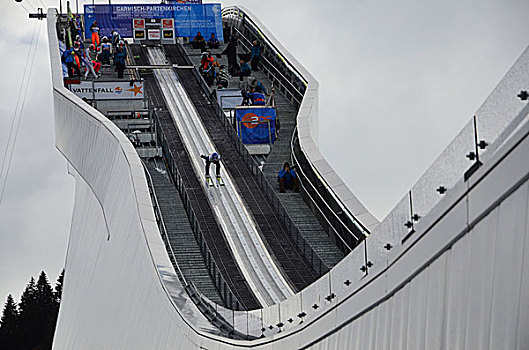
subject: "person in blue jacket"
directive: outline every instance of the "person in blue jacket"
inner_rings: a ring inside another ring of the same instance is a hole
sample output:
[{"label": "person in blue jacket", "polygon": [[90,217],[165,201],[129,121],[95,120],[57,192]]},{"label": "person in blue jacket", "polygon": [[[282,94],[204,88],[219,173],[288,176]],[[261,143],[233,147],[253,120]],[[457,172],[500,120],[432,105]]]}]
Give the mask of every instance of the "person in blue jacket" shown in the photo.
[{"label": "person in blue jacket", "polygon": [[212,33],[210,38],[209,39],[207,43],[210,50],[211,49],[218,49],[219,47],[219,42],[215,35],[215,33]]},{"label": "person in blue jacket", "polygon": [[250,92],[244,92],[243,95],[243,100],[247,100],[247,105],[258,105],[262,106],[266,105],[266,97],[263,93],[252,90],[248,91]]},{"label": "person in blue jacket", "polygon": [[267,90],[262,83],[258,79],[252,78],[250,84],[250,88],[257,92],[264,93],[262,94],[268,95],[268,91]]},{"label": "person in blue jacket", "polygon": [[284,165],[283,169],[278,172],[278,180],[280,188],[280,193],[285,193],[286,189],[293,190],[296,192],[299,192],[299,181],[296,174],[294,170],[290,168],[288,161]]},{"label": "person in blue jacket", "polygon": [[124,75],[124,70],[126,66],[126,54],[124,51],[122,46],[118,46],[117,50],[114,55],[114,63],[116,68],[114,69],[117,71],[119,79],[123,79]]},{"label": "person in blue jacket", "polygon": [[242,59],[240,61],[240,81],[244,81],[244,77],[247,77],[251,75],[251,69],[247,62]]},{"label": "person in blue jacket", "polygon": [[68,74],[71,79],[75,76],[81,77],[80,76],[81,74],[78,66],[76,63],[75,55],[76,55],[74,48],[69,48],[71,49],[67,50],[63,53],[64,61],[68,68]]},{"label": "person in blue jacket", "polygon": [[255,41],[253,41],[253,45],[251,51],[251,67],[252,71],[259,71],[258,67],[262,52],[261,46],[260,46],[259,42]]}]

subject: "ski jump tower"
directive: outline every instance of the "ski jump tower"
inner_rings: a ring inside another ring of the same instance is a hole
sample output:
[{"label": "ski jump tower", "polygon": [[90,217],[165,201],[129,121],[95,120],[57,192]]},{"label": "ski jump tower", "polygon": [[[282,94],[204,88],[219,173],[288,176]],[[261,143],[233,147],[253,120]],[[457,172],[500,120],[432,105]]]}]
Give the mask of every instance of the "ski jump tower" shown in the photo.
[{"label": "ski jump tower", "polygon": [[[222,261],[204,260],[219,296],[219,302],[202,294],[180,268],[179,259],[168,242],[167,226],[152,178],[129,137],[105,114],[81,100],[64,85],[58,39],[58,13],[50,8],[47,15],[55,113],[56,145],[67,161],[69,171],[76,179],[75,203],[68,247],[63,295],[53,349],[303,349],[307,348],[336,349],[474,349],[485,348],[524,349],[529,347],[529,228],[527,220],[529,208],[529,109],[523,91],[529,89],[529,50],[526,50],[472,118],[434,163],[382,222],[378,222],[351,192],[320,153],[317,140],[318,121],[325,118],[325,111],[318,111],[318,83],[251,12],[241,6],[222,9],[223,23],[239,32],[242,43],[258,36],[267,54],[262,62],[266,77],[294,110],[291,136],[286,153],[299,167],[303,200],[344,257],[334,264],[328,263],[318,251],[318,242],[300,243],[303,249],[300,260],[312,262],[315,280],[300,288],[281,267],[277,269],[289,288],[277,302],[257,298],[257,308],[234,307],[238,295],[221,270]],[[159,93],[173,118],[181,107],[201,113],[192,91],[185,88],[192,70],[186,64],[169,62],[158,68],[148,61],[153,73],[144,83]],[[264,233],[257,242],[265,257],[255,264],[267,264],[267,255],[280,257]],[[267,178],[248,156],[241,160],[267,188]],[[177,45],[162,46],[168,62],[186,51]],[[206,225],[198,216],[191,218],[184,204],[182,211],[193,229]],[[281,198],[272,208],[291,217],[287,203]],[[175,184],[185,204],[185,177]],[[198,243],[206,255],[214,249],[205,240]],[[243,190],[238,189],[242,203],[252,210]],[[134,56],[141,57],[145,48],[133,46]],[[271,262],[283,267],[279,257]],[[278,277],[270,277],[269,283],[277,283]],[[260,227],[258,215],[253,215],[256,225]],[[246,270],[251,275],[264,270]],[[187,135],[180,128],[179,137]],[[236,256],[239,248],[231,247]]]}]

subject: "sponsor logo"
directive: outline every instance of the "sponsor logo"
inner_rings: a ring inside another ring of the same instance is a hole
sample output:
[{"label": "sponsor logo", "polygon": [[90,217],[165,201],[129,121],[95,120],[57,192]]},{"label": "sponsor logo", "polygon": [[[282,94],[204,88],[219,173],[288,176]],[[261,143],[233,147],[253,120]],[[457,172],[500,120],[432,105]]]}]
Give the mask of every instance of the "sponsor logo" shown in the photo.
[{"label": "sponsor logo", "polygon": [[144,29],[145,25],[145,20],[143,19],[134,19],[134,24],[133,22],[134,28],[135,29]]},{"label": "sponsor logo", "polygon": [[143,93],[142,91],[142,87],[141,85],[137,86],[136,85],[135,83],[133,86],[133,88],[127,89],[126,90],[126,91],[133,92],[135,97],[137,95],[139,94],[141,94]]},{"label": "sponsor logo", "polygon": [[162,28],[165,29],[172,29],[173,27],[173,20],[171,19],[163,19],[162,22]]},{"label": "sponsor logo", "polygon": [[159,40],[161,35],[160,30],[158,29],[149,29],[148,32],[148,39],[151,40]]},{"label": "sponsor logo", "polygon": [[256,127],[260,124],[266,123],[268,121],[272,120],[272,116],[258,116],[253,113],[246,113],[242,118],[242,124],[246,127],[252,129]]},{"label": "sponsor logo", "polygon": [[140,99],[144,97],[143,84],[140,82],[135,82],[131,85],[127,82],[95,82],[95,87],[92,89],[92,82],[83,82],[81,85],[73,84],[69,87],[72,92],[82,97],[101,99]]}]

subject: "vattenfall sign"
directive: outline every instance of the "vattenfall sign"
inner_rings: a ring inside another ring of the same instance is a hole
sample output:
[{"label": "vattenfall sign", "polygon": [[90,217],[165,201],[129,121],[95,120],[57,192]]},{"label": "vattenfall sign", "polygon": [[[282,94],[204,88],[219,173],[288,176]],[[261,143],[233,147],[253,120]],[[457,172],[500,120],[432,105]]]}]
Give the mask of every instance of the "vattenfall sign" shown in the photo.
[{"label": "vattenfall sign", "polygon": [[100,82],[84,81],[79,84],[74,84],[70,85],[70,90],[79,97],[91,100],[95,98],[97,100],[128,99],[144,99],[144,89],[143,82],[137,81],[131,83],[127,81],[109,82]]}]

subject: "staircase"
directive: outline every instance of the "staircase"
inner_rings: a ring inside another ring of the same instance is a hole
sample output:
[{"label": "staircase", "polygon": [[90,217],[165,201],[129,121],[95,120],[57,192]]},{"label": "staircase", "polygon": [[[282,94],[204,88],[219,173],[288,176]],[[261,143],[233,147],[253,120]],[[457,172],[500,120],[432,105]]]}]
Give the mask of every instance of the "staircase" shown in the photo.
[{"label": "staircase", "polygon": [[[223,304],[222,300],[210,277],[194,234],[190,224],[181,199],[177,190],[170,180],[161,162],[155,163],[151,161],[147,163],[147,168],[152,180],[155,192],[162,215],[171,247],[181,271],[187,280],[192,282],[201,293],[211,300],[219,304]],[[174,263],[170,248],[168,251],[172,262]]]}]

